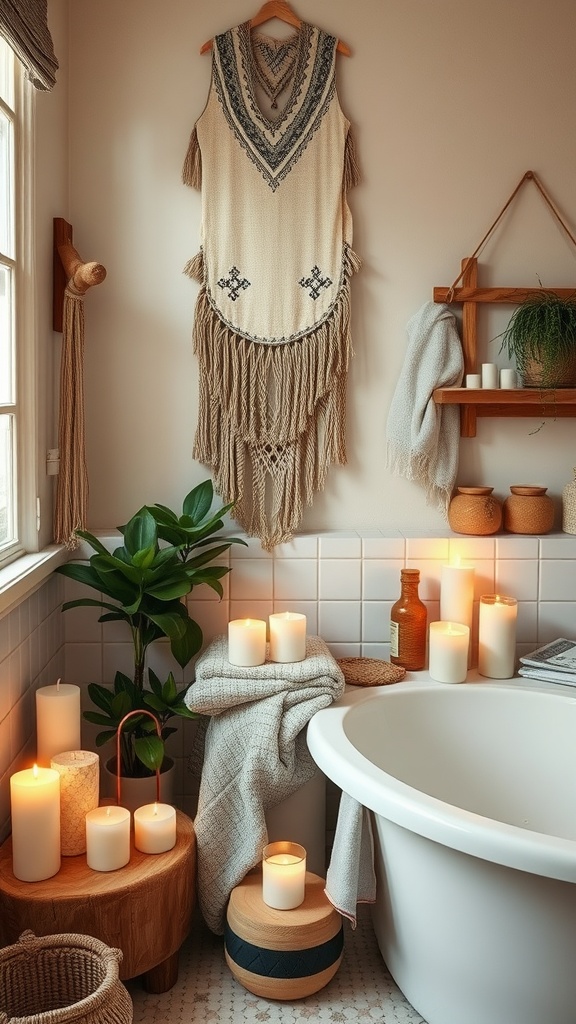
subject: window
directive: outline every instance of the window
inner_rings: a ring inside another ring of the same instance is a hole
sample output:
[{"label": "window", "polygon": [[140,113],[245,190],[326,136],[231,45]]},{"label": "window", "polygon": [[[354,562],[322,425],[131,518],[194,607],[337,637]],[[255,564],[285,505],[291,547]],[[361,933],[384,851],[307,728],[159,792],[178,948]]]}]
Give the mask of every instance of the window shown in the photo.
[{"label": "window", "polygon": [[29,232],[32,218],[29,151],[32,92],[21,71],[19,62],[4,39],[0,37],[0,566],[35,545],[30,523],[35,513],[34,487],[25,487],[30,474],[30,459],[35,453],[26,451],[26,437],[29,444],[34,435],[34,425],[27,420],[30,414],[26,401],[33,393],[29,380],[24,380],[24,372],[29,373],[33,340],[23,298],[23,281],[31,282],[29,262],[31,252]]}]

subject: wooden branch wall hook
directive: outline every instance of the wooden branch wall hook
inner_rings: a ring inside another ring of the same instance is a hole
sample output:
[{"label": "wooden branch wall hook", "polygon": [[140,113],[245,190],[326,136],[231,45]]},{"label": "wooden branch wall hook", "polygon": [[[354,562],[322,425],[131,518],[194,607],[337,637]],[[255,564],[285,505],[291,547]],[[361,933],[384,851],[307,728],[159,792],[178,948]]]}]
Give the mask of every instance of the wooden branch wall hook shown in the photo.
[{"label": "wooden branch wall hook", "polygon": [[75,289],[79,294],[83,294],[91,287],[99,284],[106,278],[106,270],[104,266],[95,262],[84,262],[79,255],[72,243],[72,226],[62,218],[54,218],[53,225],[53,330],[62,333],[64,292],[68,282],[72,280]]}]

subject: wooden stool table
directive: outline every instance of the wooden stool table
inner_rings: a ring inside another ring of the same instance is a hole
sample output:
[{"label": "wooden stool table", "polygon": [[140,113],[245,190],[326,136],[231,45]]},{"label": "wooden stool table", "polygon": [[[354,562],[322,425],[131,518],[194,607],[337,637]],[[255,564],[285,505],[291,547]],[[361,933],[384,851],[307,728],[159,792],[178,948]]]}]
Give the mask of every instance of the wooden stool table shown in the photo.
[{"label": "wooden stool table", "polygon": [[87,866],[85,855],[62,858],[60,871],[50,879],[36,882],[24,882],[15,878],[12,869],[12,850],[10,837],[0,848],[0,945],[14,944],[24,930],[30,929],[37,935],[76,933],[89,935],[123,951],[119,974],[123,980],[143,975],[146,991],[157,993],[167,991],[177,981],[179,949],[189,931],[195,899],[196,841],[192,820],[177,810],[177,839],[175,847],[166,853],[147,855],[135,849],[132,841],[130,862],[124,868],[109,872],[94,871]]},{"label": "wooden stool table", "polygon": [[232,892],[228,903],[225,933],[225,957],[234,977],[249,991],[261,997],[276,1000],[292,1000],[302,998],[317,992],[328,983],[338,970],[343,954],[343,929],[342,918],[329,902],[324,892],[325,879],[307,871],[304,903],[292,910],[276,910],[265,905],[262,898],[262,873],[257,870],[248,874]]}]

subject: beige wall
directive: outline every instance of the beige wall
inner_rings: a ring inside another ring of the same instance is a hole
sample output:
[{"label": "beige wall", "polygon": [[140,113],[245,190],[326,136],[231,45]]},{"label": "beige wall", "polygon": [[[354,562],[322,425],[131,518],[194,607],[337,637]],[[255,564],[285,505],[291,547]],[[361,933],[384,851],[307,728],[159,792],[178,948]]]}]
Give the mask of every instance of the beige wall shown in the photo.
[{"label": "beige wall", "polygon": [[[354,125],[364,182],[351,195],[357,249],[365,264],[353,284],[355,354],[349,379],[348,466],[331,470],[326,489],[304,519],[303,530],[379,527],[428,531],[444,524],[439,514],[427,507],[420,488],[392,477],[386,468],[384,439],[387,411],[405,351],[407,319],[432,295],[433,286],[451,283],[526,169],[536,170],[575,231],[574,169],[576,165],[574,25],[574,0],[458,0],[294,0],[295,11],[345,39],[354,55],[338,59],[341,104]],[[190,130],[204,104],[210,77],[210,56],[199,56],[200,45],[214,34],[254,14],[259,3],[197,0],[74,0],[70,3],[69,212],[81,254],[105,263],[109,278],[86,299],[86,393],[91,526],[103,528],[121,523],[142,501],[176,502],[208,472],[190,458],[197,404],[197,367],[189,343],[196,286],[181,274],[183,263],[198,250],[199,196],[181,184],[180,173]],[[558,495],[576,463],[576,421],[549,422],[535,435],[539,420],[482,420],[476,438],[461,443],[460,481],[492,484],[503,496],[513,482],[543,483]],[[481,256],[482,283],[569,285],[575,281],[576,253],[551,218],[534,186],[527,185]],[[497,345],[487,343],[504,325],[497,319],[482,324],[485,359],[497,359]],[[61,10],[65,0],[51,0],[51,12]]]}]

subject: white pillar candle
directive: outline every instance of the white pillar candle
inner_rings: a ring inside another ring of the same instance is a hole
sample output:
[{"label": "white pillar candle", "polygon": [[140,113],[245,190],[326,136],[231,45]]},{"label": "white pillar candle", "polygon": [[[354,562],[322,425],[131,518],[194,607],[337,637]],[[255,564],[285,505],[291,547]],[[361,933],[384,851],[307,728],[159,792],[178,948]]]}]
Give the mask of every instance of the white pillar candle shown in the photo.
[{"label": "white pillar candle", "polygon": [[471,628],[472,624],[474,589],[474,567],[462,563],[457,559],[441,567],[440,619],[445,622],[456,622],[464,624]]},{"label": "white pillar candle", "polygon": [[517,389],[517,371],[513,368],[502,368],[500,371],[500,387],[503,389]]},{"label": "white pillar candle", "polygon": [[147,854],[157,854],[171,850],[176,845],[176,809],[169,804],[157,803],[144,805],[134,810],[134,842],[136,849]]},{"label": "white pillar candle", "polygon": [[234,665],[247,667],[260,665],[264,663],[266,654],[266,625],[265,620],[249,619],[239,619],[230,621],[228,625],[228,661]]},{"label": "white pillar candle", "polygon": [[481,378],[481,374],[467,374],[465,378],[465,384],[466,388],[471,389],[480,389],[482,385]]},{"label": "white pillar candle", "polygon": [[298,844],[290,842],[279,841],[267,845],[263,852],[263,883],[262,895],[264,903],[268,906],[280,910],[289,910],[300,906],[305,896],[306,858],[306,850]]},{"label": "white pillar candle", "polygon": [[75,750],[60,753],[51,758],[51,766],[60,775],[60,825],[61,853],[65,856],[76,856],[86,851],[86,829],[85,822],[86,814],[99,805],[99,755],[90,751]]},{"label": "white pillar candle", "polygon": [[28,882],[40,881],[51,877],[59,871],[61,863],[60,854],[60,778],[56,770],[36,766],[14,773],[10,780],[13,872],[16,878]]},{"label": "white pillar candle", "polygon": [[467,673],[470,630],[468,626],[460,623],[438,621],[430,623],[429,638],[429,673],[432,679],[446,683],[459,683],[465,681]]},{"label": "white pillar candle", "polygon": [[270,643],[270,660],[279,663],[289,663],[301,661],[306,657],[306,615],[299,613],[288,611],[269,615]]},{"label": "white pillar candle", "polygon": [[512,677],[515,669],[516,643],[517,599],[508,596],[496,595],[485,595],[480,598],[479,615],[479,640],[478,669],[481,675],[496,679]]},{"label": "white pillar candle", "polygon": [[39,688],[36,693],[37,760],[41,765],[48,766],[53,755],[66,751],[76,750],[81,747],[81,722],[80,689],[77,685],[61,683],[59,679],[56,684]]},{"label": "white pillar candle", "polygon": [[481,370],[481,376],[482,388],[497,389],[499,385],[499,377],[497,365],[492,363],[482,363]]},{"label": "white pillar candle", "polygon": [[85,820],[86,824],[86,855],[87,865],[94,870],[105,872],[118,869],[126,865],[130,859],[130,813],[126,808],[114,805],[109,805],[96,808],[87,813]]}]

